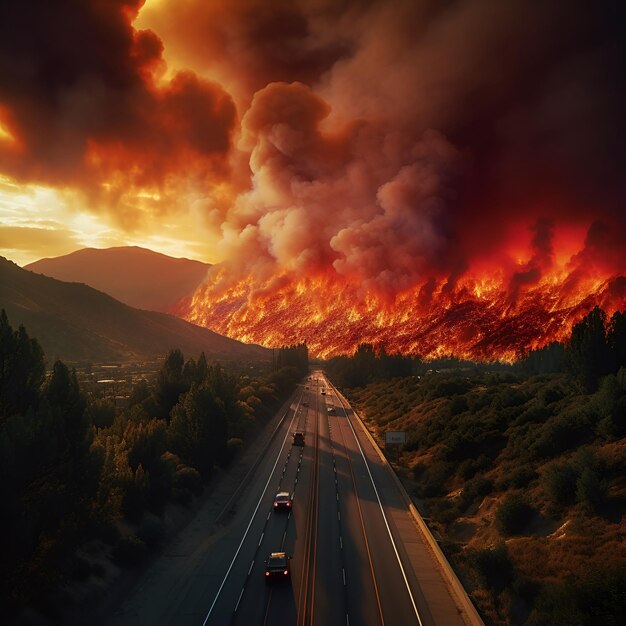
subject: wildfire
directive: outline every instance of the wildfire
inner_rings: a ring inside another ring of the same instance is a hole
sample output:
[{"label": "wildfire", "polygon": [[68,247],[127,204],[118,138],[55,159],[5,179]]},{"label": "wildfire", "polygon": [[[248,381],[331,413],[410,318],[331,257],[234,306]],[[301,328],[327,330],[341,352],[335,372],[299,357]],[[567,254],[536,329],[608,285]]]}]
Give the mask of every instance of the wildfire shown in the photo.
[{"label": "wildfire", "polygon": [[626,305],[626,279],[610,275],[573,280],[572,272],[564,277],[562,270],[549,273],[537,284],[518,293],[514,302],[505,279],[482,276],[465,278],[450,290],[443,279],[428,290],[422,283],[398,294],[393,299],[371,292],[364,295],[357,284],[328,275],[301,277],[283,276],[274,290],[269,283],[259,288],[249,277],[223,289],[224,269],[199,289],[191,298],[179,306],[177,313],[188,320],[244,342],[255,342],[269,347],[306,341],[313,356],[325,357],[353,352],[359,343],[366,342],[386,349],[428,358],[450,355],[469,359],[514,361],[528,350],[568,336],[573,324],[598,303],[609,314]]}]

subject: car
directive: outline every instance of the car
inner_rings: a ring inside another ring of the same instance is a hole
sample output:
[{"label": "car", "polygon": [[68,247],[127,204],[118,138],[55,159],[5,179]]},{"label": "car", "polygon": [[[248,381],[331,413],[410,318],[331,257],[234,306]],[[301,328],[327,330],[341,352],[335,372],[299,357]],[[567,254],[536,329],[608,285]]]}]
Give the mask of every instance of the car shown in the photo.
[{"label": "car", "polygon": [[321,395],[326,395],[326,391],[325,388],[322,388],[321,391]]},{"label": "car", "polygon": [[293,445],[304,446],[305,444],[305,437],[304,433],[300,431],[297,431],[293,433]]},{"label": "car", "polygon": [[328,415],[329,414],[335,414],[335,407],[331,407],[333,406],[327,408]]},{"label": "car", "polygon": [[293,499],[292,495],[288,492],[278,492],[275,497],[273,505],[275,511],[284,510],[290,511],[292,507]]},{"label": "car", "polygon": [[265,563],[265,579],[267,584],[278,582],[289,581],[290,577],[290,566],[289,562],[292,557],[283,552],[272,552],[266,560]]}]

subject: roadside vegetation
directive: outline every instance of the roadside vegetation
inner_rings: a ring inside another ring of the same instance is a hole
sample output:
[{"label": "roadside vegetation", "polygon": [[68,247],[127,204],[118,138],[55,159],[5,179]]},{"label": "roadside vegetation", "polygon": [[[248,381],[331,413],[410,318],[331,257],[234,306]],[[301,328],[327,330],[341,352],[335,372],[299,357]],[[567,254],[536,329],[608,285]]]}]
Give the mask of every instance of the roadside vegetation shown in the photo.
[{"label": "roadside vegetation", "polygon": [[486,369],[467,363],[436,371],[431,364],[416,363],[411,375],[343,389],[383,448],[384,430],[407,432],[407,443],[402,451],[389,454],[396,468],[488,624],[569,625],[573,624],[626,624],[626,343],[626,314],[617,312],[609,321],[597,307],[573,329],[570,341],[531,353],[515,367]]},{"label": "roadside vegetation", "polygon": [[55,618],[66,608],[58,591],[68,583],[103,577],[111,561],[118,567],[134,567],[164,541],[164,515],[168,507],[189,507],[219,469],[227,466],[247,439],[253,436],[284,400],[307,369],[306,346],[285,347],[277,352],[278,367],[261,379],[226,370],[218,364],[208,364],[203,353],[197,360],[185,358],[180,350],[170,350],[154,380],[139,380],[125,408],[116,408],[110,399],[84,394],[73,371],[59,360],[47,371],[43,352],[35,339],[29,337],[23,326],[14,331],[3,310],[0,316],[0,522],[1,616],[13,613],[30,604]]}]

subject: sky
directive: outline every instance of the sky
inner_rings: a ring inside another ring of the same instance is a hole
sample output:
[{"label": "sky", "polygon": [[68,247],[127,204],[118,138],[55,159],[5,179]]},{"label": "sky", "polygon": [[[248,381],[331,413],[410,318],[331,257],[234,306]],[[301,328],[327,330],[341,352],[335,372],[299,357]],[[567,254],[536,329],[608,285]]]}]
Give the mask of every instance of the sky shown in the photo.
[{"label": "sky", "polygon": [[[268,328],[249,332],[254,307],[280,309],[279,303],[305,291],[318,301],[344,302],[345,347],[367,326],[375,338],[417,311],[479,301],[486,310],[497,301],[499,316],[509,318],[538,305],[552,314],[556,336],[595,302],[613,310],[624,306],[626,269],[624,148],[623,11],[615,1],[437,0],[147,0],[62,0],[52,3],[27,0],[10,4],[0,25],[0,253],[20,264],[89,246],[140,245],[164,253],[220,264],[210,282],[179,311],[187,317],[241,338],[263,341]],[[305,326],[316,331],[329,305],[320,303]],[[282,341],[302,325],[297,315],[275,339]],[[547,334],[538,333],[521,341],[525,347],[548,340]],[[474,347],[483,331],[465,331]]]}]

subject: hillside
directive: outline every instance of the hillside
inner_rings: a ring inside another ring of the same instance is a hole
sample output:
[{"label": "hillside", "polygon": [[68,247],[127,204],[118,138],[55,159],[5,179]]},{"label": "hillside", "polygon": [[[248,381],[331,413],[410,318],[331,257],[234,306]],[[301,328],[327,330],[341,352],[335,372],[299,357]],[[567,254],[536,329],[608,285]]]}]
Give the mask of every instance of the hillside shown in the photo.
[{"label": "hillside", "polygon": [[626,613],[626,538],[623,533],[626,511],[626,368],[603,379],[597,392],[585,394],[568,374],[529,375],[516,372],[502,373],[456,372],[409,376],[347,390],[347,395],[383,448],[384,431],[406,431],[408,441],[401,453],[390,452],[397,471],[467,587],[487,624],[623,624]]},{"label": "hillside", "polygon": [[257,345],[249,345],[230,339],[167,314],[132,308],[101,292],[82,284],[64,282],[25,270],[0,256],[0,308],[5,308],[12,326],[24,325],[30,335],[37,338],[43,347],[49,361],[58,357],[67,361],[100,361],[150,358],[164,353],[173,348],[178,348],[190,356],[197,356],[202,350],[210,357],[224,360],[239,359],[266,359],[269,351]]},{"label": "hillside", "polygon": [[169,312],[178,301],[194,292],[205,278],[210,265],[198,261],[181,258],[174,258],[139,247],[115,247],[106,249],[87,248],[59,257],[41,259],[24,267],[25,269],[67,282],[81,282],[107,294],[124,303],[137,308],[165,312]]}]

